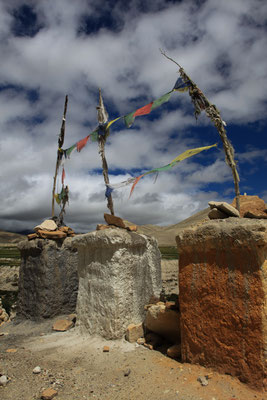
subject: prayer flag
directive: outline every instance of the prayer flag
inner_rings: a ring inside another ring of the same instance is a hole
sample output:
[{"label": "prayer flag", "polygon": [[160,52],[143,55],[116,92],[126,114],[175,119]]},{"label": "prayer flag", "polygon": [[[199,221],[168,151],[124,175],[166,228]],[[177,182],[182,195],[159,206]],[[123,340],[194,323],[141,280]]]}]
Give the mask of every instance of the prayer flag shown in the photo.
[{"label": "prayer flag", "polygon": [[77,141],[76,148],[77,146],[77,151],[79,152],[84,148],[87,143],[88,139],[89,139],[90,135],[87,136],[79,141],[78,143]]},{"label": "prayer flag", "polygon": [[65,178],[66,174],[65,176],[65,170],[63,166],[62,171],[62,186],[64,183]]},{"label": "prayer flag", "polygon": [[158,99],[154,101],[153,102],[151,109],[152,110],[153,110],[166,102],[169,101],[170,97],[172,92],[170,92],[166,93],[166,94],[162,96]]},{"label": "prayer flag", "polygon": [[173,88],[173,91],[178,91],[183,92],[187,91],[190,85],[190,81],[183,82],[185,81],[180,77],[179,77],[176,82]]}]

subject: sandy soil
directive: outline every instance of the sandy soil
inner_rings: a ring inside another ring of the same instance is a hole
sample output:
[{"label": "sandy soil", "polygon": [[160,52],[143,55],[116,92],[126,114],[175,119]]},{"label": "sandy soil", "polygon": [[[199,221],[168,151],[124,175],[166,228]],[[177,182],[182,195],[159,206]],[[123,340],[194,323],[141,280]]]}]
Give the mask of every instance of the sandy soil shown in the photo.
[{"label": "sandy soil", "polygon": [[[123,340],[115,341],[107,341],[101,338],[81,335],[76,327],[67,332],[53,332],[51,328],[54,320],[47,320],[41,323],[36,323],[28,321],[20,322],[15,320],[0,327],[0,374],[8,376],[9,380],[6,386],[0,388],[0,400],[39,400],[43,389],[52,387],[58,391],[56,399],[61,400],[81,400],[85,399],[118,400],[208,400],[262,400],[267,398],[264,394],[251,389],[234,378],[214,372],[210,375],[207,386],[201,386],[197,379],[212,372],[202,367],[178,362],[167,357],[161,353],[135,344],[131,344]],[[37,375],[33,374],[33,369],[37,366],[41,366],[41,373]],[[103,352],[103,347],[107,345],[111,348],[109,352]],[[13,348],[16,352],[6,352]]]}]

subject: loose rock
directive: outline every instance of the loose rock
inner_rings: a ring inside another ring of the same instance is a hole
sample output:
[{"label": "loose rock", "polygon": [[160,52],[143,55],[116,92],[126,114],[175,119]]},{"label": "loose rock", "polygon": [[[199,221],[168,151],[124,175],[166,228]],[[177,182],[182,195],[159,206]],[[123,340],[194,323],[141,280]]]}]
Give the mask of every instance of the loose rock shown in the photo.
[{"label": "loose rock", "polygon": [[208,214],[209,219],[224,219],[229,217],[230,216],[216,208],[214,208],[210,210]]},{"label": "loose rock", "polygon": [[119,217],[105,213],[104,216],[104,218],[108,225],[114,225],[121,228],[125,228],[126,230],[126,227],[122,219]]},{"label": "loose rock", "polygon": [[103,348],[103,352],[109,352],[110,350],[109,346],[104,346]]},{"label": "loose rock", "polygon": [[136,342],[138,339],[144,337],[143,324],[141,323],[136,325],[135,324],[131,324],[127,327],[126,336],[126,340],[132,343]]},{"label": "loose rock", "polygon": [[197,381],[200,382],[202,386],[207,386],[208,384],[208,379],[207,381],[206,377],[201,376],[199,377],[198,377]]},{"label": "loose rock", "polygon": [[0,386],[5,386],[7,384],[8,380],[8,379],[6,375],[2,375],[0,378]]},{"label": "loose rock", "polygon": [[229,204],[225,202],[221,202],[211,201],[208,203],[211,209],[215,208],[230,216],[235,217],[239,217],[240,215],[238,210]]},{"label": "loose rock", "polygon": [[40,366],[36,366],[33,370],[34,375],[35,374],[37,374],[41,373],[41,369]]},{"label": "loose rock", "polygon": [[74,325],[72,321],[66,320],[57,320],[54,324],[52,328],[53,330],[58,331],[66,331],[73,327]]},{"label": "loose rock", "polygon": [[57,397],[58,392],[55,390],[51,388],[47,388],[49,389],[46,389],[42,392],[41,399],[46,400],[50,400],[54,398],[56,395]]}]

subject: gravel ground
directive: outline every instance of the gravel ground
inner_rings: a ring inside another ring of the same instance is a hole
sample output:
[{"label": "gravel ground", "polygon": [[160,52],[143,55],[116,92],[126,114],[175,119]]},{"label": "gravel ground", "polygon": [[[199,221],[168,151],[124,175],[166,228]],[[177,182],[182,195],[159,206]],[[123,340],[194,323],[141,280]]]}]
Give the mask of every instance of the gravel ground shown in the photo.
[{"label": "gravel ground", "polygon": [[[199,366],[181,363],[165,356],[161,353],[135,344],[130,344],[124,340],[108,341],[101,338],[81,335],[77,327],[65,332],[52,332],[52,325],[55,320],[47,320],[41,323],[36,323],[29,321],[20,322],[15,320],[0,326],[0,374],[7,376],[9,380],[6,386],[0,386],[0,400],[33,400],[40,399],[43,389],[54,388],[57,392],[57,400],[81,400],[85,399],[118,400],[217,400],[263,400],[267,398],[261,393],[253,390],[241,383],[236,379],[226,375],[222,375]],[[210,373],[207,386],[202,386],[197,379]],[[41,369],[41,374],[34,374],[33,370],[38,365]],[[109,352],[103,352],[103,346],[109,346]]]}]

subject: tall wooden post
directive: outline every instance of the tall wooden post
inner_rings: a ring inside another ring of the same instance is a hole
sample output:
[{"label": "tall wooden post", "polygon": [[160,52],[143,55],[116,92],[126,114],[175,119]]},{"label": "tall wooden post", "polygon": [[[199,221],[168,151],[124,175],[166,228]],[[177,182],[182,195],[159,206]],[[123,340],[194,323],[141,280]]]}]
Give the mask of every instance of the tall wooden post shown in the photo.
[{"label": "tall wooden post", "polygon": [[[240,180],[236,165],[236,162],[234,158],[234,149],[227,136],[226,131],[224,127],[225,123],[222,119],[219,111],[215,105],[210,103],[208,99],[198,87],[185,72],[183,68],[174,60],[168,56],[166,54],[164,51],[160,50],[162,55],[171,61],[178,65],[180,75],[184,82],[185,83],[189,83],[189,93],[191,97],[194,107],[199,100],[201,104],[199,105],[200,109],[205,110],[206,114],[211,120],[217,129],[219,134],[222,141],[225,154],[225,160],[228,166],[231,168],[233,176],[235,188],[236,198],[236,208],[240,213],[240,197],[239,182]],[[200,111],[197,112],[200,113]]]},{"label": "tall wooden post", "polygon": [[57,159],[56,164],[55,173],[53,181],[52,198],[52,217],[54,217],[55,194],[57,176],[58,172],[58,170],[62,156],[61,152],[64,141],[65,131],[65,125],[67,109],[68,101],[68,95],[66,95],[65,100],[64,110],[61,127],[60,133],[58,138],[58,142]]},{"label": "tall wooden post", "polygon": [[[109,184],[108,167],[108,166],[105,155],[105,145],[107,138],[109,135],[109,129],[105,129],[102,136],[100,133],[98,139],[99,149],[99,153],[101,157],[102,161],[102,166],[104,181],[106,185]],[[105,108],[102,97],[101,93],[101,89],[99,87],[99,105],[96,107],[98,116],[98,122],[100,127],[107,123],[108,121],[108,114]],[[107,200],[107,206],[109,209],[111,213],[111,215],[114,215],[114,211],[112,195],[110,194]]]}]

